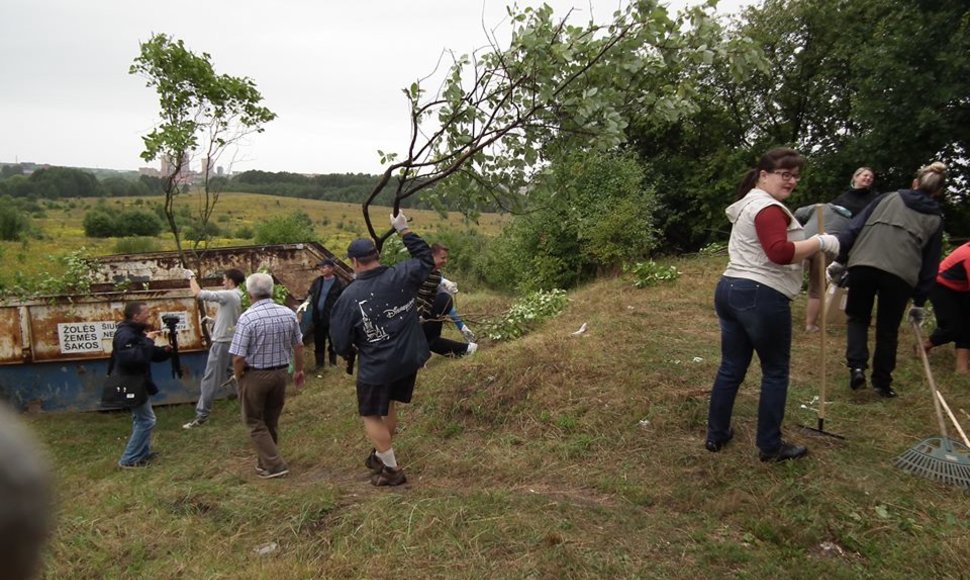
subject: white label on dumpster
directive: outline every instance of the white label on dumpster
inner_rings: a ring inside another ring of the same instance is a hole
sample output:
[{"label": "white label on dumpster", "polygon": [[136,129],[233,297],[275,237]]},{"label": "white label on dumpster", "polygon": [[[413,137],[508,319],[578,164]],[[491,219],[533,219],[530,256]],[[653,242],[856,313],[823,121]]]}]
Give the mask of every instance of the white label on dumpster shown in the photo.
[{"label": "white label on dumpster", "polygon": [[117,325],[116,321],[79,321],[81,322],[58,323],[58,335],[61,353],[67,353],[104,352],[104,341],[112,341]]},{"label": "white label on dumpster", "polygon": [[101,322],[72,322],[72,323],[58,323],[58,334],[61,352],[66,354],[92,352],[103,352],[101,326]]}]

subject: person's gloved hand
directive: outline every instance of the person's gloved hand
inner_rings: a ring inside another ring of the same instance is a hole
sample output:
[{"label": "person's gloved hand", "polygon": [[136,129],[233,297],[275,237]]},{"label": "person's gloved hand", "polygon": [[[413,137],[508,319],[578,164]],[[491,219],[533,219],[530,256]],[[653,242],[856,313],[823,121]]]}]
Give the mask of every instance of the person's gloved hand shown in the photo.
[{"label": "person's gloved hand", "polygon": [[468,342],[476,342],[476,336],[474,332],[466,325],[461,329],[461,333]]},{"label": "person's gloved hand", "polygon": [[817,234],[815,237],[819,240],[820,250],[830,257],[834,258],[839,254],[840,248],[840,244],[838,239],[835,235],[829,234]]},{"label": "person's gloved hand", "polygon": [[840,287],[844,287],[846,282],[847,274],[846,267],[842,264],[838,262],[833,262],[826,268],[826,277],[828,282]]},{"label": "person's gloved hand", "polygon": [[183,272],[183,277],[187,280],[189,280],[196,277],[195,273],[192,270],[188,269],[184,269]]},{"label": "person's gloved hand", "polygon": [[308,299],[302,303],[296,310],[296,314],[299,315],[308,309],[310,305],[310,300]]},{"label": "person's gloved hand", "polygon": [[458,293],[457,283],[451,281],[446,279],[442,279],[441,286],[444,291],[451,295],[454,295]]},{"label": "person's gloved hand", "polygon": [[391,214],[390,218],[390,222],[393,228],[399,233],[408,228],[407,219],[403,213],[400,209],[397,216]]},{"label": "person's gloved hand", "polygon": [[925,319],[925,311],[924,307],[912,306],[909,311],[908,319],[910,323],[915,323],[921,327]]}]

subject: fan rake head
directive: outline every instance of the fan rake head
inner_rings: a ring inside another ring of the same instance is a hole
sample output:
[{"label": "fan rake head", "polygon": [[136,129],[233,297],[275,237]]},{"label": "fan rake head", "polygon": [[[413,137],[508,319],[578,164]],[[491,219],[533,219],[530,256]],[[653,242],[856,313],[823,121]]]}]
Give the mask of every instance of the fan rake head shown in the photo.
[{"label": "fan rake head", "polygon": [[908,472],[921,477],[949,485],[970,489],[970,449],[961,443],[945,437],[933,436],[922,441],[899,456],[893,464]]}]

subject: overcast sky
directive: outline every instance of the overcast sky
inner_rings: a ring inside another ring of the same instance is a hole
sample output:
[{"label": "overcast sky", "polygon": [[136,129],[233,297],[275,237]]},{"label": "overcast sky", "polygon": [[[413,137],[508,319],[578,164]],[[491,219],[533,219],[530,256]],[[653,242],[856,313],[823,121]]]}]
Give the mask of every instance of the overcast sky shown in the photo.
[{"label": "overcast sky", "polygon": [[[141,137],[154,126],[158,106],[154,90],[146,87],[143,79],[127,73],[140,43],[155,33],[165,33],[183,40],[191,51],[210,53],[217,72],[253,78],[264,98],[264,104],[279,115],[263,132],[250,138],[233,170],[257,169],[306,173],[380,172],[376,150],[403,150],[408,134],[406,102],[399,89],[430,73],[445,47],[462,54],[484,45],[483,21],[491,27],[502,24],[506,2],[495,0],[415,0],[284,0],[277,2],[234,0],[135,2],[128,0],[1,0],[0,15],[0,162],[26,161],[70,166],[134,169],[147,165],[140,159]],[[619,5],[618,0],[549,0],[558,15],[575,6],[583,22],[591,9],[598,20],[607,18]],[[721,0],[721,13],[735,10],[747,0]],[[671,4],[679,6],[694,0],[676,0]],[[520,7],[539,2],[519,0]]]}]

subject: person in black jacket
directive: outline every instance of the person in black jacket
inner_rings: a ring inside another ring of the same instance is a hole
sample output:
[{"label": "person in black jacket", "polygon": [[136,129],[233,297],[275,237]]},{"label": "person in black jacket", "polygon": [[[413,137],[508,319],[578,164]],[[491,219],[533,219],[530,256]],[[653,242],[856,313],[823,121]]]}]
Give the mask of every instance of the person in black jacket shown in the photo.
[{"label": "person in black jacket", "polygon": [[145,302],[136,301],[127,303],[124,308],[124,320],[119,323],[113,338],[112,371],[132,375],[144,374],[149,397],[140,405],[131,408],[132,418],[132,433],[119,463],[121,468],[131,468],[144,467],[158,455],[150,449],[152,434],[156,421],[150,400],[151,396],[158,393],[158,388],[153,381],[151,374],[151,363],[167,360],[171,356],[170,347],[155,347],[154,339],[160,334],[160,330],[148,331],[148,321],[151,315],[151,310]]},{"label": "person in black jacket", "polygon": [[337,356],[334,350],[332,341],[328,344],[331,313],[334,305],[345,287],[343,283],[334,273],[334,262],[330,259],[325,259],[317,265],[321,274],[311,285],[308,299],[312,315],[314,348],[316,370],[323,370],[326,352],[331,366],[337,366]]},{"label": "person in black jacket", "polygon": [[379,255],[373,240],[357,239],[348,246],[348,255],[356,273],[356,280],[347,287],[334,306],[331,317],[330,338],[337,354],[347,357],[357,351],[358,369],[357,387],[358,411],[374,447],[364,464],[375,473],[371,481],[376,486],[399,485],[406,481],[403,470],[398,465],[391,445],[396,429],[395,402],[409,403],[412,397],[417,372],[431,356],[428,345],[419,323],[416,296],[418,289],[435,266],[429,245],[408,228],[406,219],[401,212],[390,221],[413,258],[391,267],[380,264]]}]

